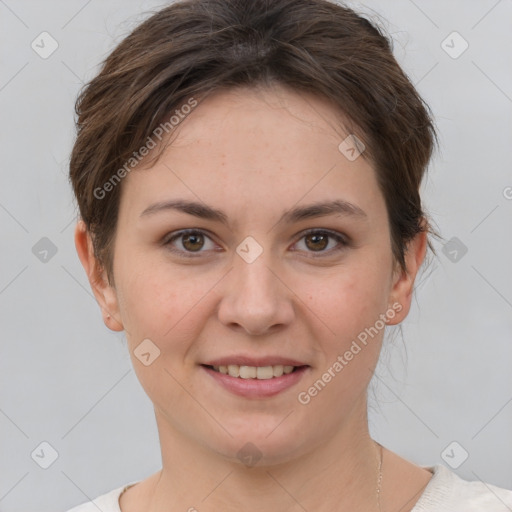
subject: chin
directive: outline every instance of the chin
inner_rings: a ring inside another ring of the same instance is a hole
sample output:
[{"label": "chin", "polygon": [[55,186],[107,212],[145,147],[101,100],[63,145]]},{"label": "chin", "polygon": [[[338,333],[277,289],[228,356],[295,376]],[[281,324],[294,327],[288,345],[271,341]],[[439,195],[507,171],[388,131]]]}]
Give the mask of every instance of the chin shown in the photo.
[{"label": "chin", "polygon": [[280,424],[286,414],[272,421],[268,419],[262,423],[261,428],[247,428],[250,424],[248,419],[244,429],[241,424],[235,431],[232,426],[226,426],[233,437],[221,434],[217,436],[218,444],[213,445],[211,436],[206,443],[210,449],[225,459],[250,468],[255,467],[274,466],[288,462],[307,452],[308,443],[305,442],[304,429],[297,429],[301,432],[285,427],[286,419]]}]

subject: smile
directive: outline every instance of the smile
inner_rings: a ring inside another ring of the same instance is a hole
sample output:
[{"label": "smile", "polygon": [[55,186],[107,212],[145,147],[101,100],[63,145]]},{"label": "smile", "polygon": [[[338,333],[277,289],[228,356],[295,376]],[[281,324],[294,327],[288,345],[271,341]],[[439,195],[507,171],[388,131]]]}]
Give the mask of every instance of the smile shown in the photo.
[{"label": "smile", "polygon": [[298,367],[290,365],[258,366],[251,366],[231,364],[227,366],[211,366],[213,370],[232,377],[246,379],[256,379],[265,380],[280,377],[284,374],[290,374]]},{"label": "smile", "polygon": [[199,365],[213,381],[223,389],[228,391],[233,394],[247,398],[267,398],[278,394],[296,385],[311,368],[309,365],[296,366],[286,365],[253,366],[237,365],[204,365]]}]

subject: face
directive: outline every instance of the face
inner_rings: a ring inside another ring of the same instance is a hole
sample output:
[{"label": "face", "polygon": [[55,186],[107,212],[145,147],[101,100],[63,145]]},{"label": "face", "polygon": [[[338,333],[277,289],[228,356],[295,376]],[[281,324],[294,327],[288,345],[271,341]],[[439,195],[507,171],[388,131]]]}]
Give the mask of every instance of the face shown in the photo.
[{"label": "face", "polygon": [[159,429],[171,432],[232,460],[246,443],[252,443],[268,464],[294,459],[336,435],[344,426],[357,425],[365,418],[366,390],[378,359],[385,324],[399,323],[408,312],[413,276],[423,256],[424,244],[411,251],[407,260],[411,273],[394,272],[387,212],[372,164],[361,156],[351,160],[337,147],[348,135],[331,106],[321,99],[283,89],[262,90],[244,89],[216,93],[205,100],[177,127],[177,137],[154,166],[133,171],[124,179],[114,253],[115,288],[96,286],[95,292],[101,306],[118,320],[113,329],[125,329],[135,372],[155,407]]}]

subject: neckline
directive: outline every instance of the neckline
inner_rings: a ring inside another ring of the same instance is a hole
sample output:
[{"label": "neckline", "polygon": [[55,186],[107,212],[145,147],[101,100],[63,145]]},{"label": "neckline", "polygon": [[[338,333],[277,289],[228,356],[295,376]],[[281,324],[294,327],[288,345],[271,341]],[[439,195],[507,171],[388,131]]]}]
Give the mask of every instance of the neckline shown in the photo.
[{"label": "neckline", "polygon": [[[417,501],[414,506],[411,512],[414,512],[417,506],[421,504],[422,500],[424,500],[426,494],[431,492],[432,488],[436,485],[442,470],[440,469],[445,467],[439,464],[432,466],[420,466],[424,469],[430,472],[432,476],[423,490]],[[128,489],[141,482],[142,481],[136,481],[125,485],[122,489],[120,493],[116,497],[116,503],[117,507],[115,512],[122,512],[120,504],[120,498]]]},{"label": "neckline", "polygon": [[120,501],[121,497],[128,489],[141,482],[142,481],[135,481],[137,482],[132,482],[124,486],[119,494],[116,493],[115,499],[116,501],[116,508],[115,512],[122,512],[120,504]]}]

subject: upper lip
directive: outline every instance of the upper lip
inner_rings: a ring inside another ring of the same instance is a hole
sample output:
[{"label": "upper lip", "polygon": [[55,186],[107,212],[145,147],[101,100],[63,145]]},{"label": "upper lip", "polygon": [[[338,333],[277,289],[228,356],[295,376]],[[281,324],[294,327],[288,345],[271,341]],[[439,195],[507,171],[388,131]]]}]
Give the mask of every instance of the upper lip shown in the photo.
[{"label": "upper lip", "polygon": [[259,358],[241,355],[230,355],[232,356],[223,357],[211,360],[202,364],[210,366],[227,366],[231,365],[260,367],[281,365],[286,366],[309,366],[304,363],[290,358],[277,356],[268,356]]}]

